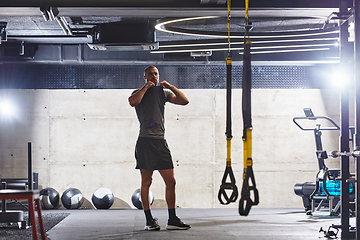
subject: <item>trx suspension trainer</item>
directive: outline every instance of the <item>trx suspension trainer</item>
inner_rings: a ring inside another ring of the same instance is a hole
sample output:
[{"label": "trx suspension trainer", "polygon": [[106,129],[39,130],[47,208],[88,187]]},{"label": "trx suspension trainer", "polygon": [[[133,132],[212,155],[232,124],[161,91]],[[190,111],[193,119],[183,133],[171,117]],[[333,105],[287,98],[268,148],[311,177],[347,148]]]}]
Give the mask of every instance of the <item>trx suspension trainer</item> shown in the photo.
[{"label": "trx suspension trainer", "polygon": [[[227,75],[226,84],[226,129],[227,149],[226,168],[222,180],[218,195],[218,198],[221,204],[228,204],[237,200],[238,196],[238,190],[236,184],[235,178],[231,166],[231,141],[232,137],[231,128],[231,88],[232,90],[231,81],[232,77],[231,73],[232,67],[232,63],[230,45],[230,12],[231,0],[227,0],[227,8],[228,12],[227,16],[228,32],[228,56],[226,59],[226,71]],[[233,190],[229,198],[225,190]],[[230,179],[230,182],[226,182],[228,175]],[[223,200],[224,197],[225,203]]]},{"label": "trx suspension trainer", "polygon": [[241,198],[239,202],[239,214],[242,215],[247,216],[252,206],[259,204],[259,195],[257,190],[253,171],[252,166],[252,133],[251,110],[251,52],[250,54],[251,41],[249,36],[249,32],[252,26],[249,24],[248,11],[248,1],[250,0],[245,0],[245,7],[246,11],[245,16],[245,30],[244,41],[243,64],[242,94],[242,109],[244,129],[243,130],[243,147],[244,163],[243,184],[241,192]]}]

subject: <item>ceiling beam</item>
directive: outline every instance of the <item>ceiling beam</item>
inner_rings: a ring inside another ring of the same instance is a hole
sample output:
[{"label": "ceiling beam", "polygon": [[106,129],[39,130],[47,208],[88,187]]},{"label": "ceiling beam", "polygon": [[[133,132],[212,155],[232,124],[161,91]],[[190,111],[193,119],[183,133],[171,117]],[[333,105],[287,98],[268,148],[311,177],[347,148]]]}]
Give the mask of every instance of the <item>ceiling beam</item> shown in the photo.
[{"label": "ceiling beam", "polygon": [[[61,7],[168,7],[185,8],[200,7],[204,8],[208,7],[217,6],[222,9],[226,4],[215,4],[218,2],[225,2],[223,1],[212,1],[190,0],[114,0],[86,0],[88,1],[80,0],[31,0],[33,1],[25,0],[2,0],[0,3],[0,7],[34,7],[43,5],[47,5]],[[249,7],[255,7],[288,8],[338,8],[340,0],[316,0],[318,1],[310,0],[269,0],[253,1],[249,0]],[[232,1],[232,7],[236,7],[245,8],[245,1]],[[349,6],[351,6],[351,1],[349,1]],[[202,4],[207,2],[207,4]]]},{"label": "ceiling beam", "polygon": [[[163,18],[164,16],[169,17],[187,17],[216,16],[225,17],[227,16],[227,12],[226,8],[193,8],[189,9],[185,8],[156,8],[152,7],[146,8],[133,8],[115,7],[111,8],[105,7],[58,7],[59,15],[63,16],[74,17],[82,16],[83,17],[98,16],[109,17],[113,16],[130,17],[144,17]],[[301,17],[324,18],[328,17],[332,13],[339,10],[336,8],[296,8],[298,9],[290,8],[253,8],[249,10],[249,16],[254,17]],[[27,16],[42,16],[39,7],[0,7],[0,16],[12,17]],[[231,13],[233,17],[244,17],[245,13],[245,10],[241,8],[234,8]]]}]

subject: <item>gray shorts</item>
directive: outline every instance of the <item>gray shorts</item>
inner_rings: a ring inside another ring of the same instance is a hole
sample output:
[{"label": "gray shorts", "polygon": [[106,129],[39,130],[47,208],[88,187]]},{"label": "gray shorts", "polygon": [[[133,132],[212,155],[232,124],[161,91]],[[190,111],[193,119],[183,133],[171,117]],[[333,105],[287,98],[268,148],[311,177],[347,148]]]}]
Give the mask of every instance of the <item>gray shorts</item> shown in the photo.
[{"label": "gray shorts", "polygon": [[137,161],[136,169],[145,169],[153,171],[154,170],[158,170],[173,169],[174,167],[172,160],[171,153],[165,139],[156,139],[141,137],[139,137],[136,144],[135,153],[136,163]]}]

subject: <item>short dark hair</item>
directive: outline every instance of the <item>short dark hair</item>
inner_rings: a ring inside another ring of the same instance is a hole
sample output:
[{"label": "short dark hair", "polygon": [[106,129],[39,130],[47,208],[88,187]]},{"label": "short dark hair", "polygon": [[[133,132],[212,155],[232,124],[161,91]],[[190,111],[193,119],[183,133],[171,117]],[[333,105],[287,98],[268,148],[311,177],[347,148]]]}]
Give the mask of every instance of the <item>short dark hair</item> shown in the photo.
[{"label": "short dark hair", "polygon": [[144,70],[144,76],[145,76],[148,69],[157,68],[155,66],[151,65],[149,66],[147,66]]}]

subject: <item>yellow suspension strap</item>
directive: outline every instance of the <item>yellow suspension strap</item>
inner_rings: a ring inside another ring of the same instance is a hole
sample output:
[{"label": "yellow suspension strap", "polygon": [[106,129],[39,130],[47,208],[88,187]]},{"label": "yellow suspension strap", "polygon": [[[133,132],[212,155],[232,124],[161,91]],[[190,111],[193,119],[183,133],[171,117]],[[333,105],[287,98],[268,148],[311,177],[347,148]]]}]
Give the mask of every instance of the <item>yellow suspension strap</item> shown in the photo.
[{"label": "yellow suspension strap", "polygon": [[249,32],[251,28],[248,17],[248,0],[245,0],[245,6],[246,10],[245,19],[244,50],[243,57],[243,68],[242,91],[242,108],[244,128],[243,133],[243,145],[244,163],[243,184],[241,192],[241,198],[239,204],[239,214],[244,216],[248,215],[250,210],[253,205],[257,205],[259,202],[259,195],[257,190],[253,171],[252,166],[253,163],[252,158],[252,134],[251,111],[251,52],[250,54],[251,41],[249,36]]},{"label": "yellow suspension strap", "polygon": [[[231,93],[232,85],[231,87],[232,73],[231,75],[232,68],[232,64],[230,44],[230,12],[231,0],[227,0],[228,18],[227,16],[228,26],[228,56],[226,59],[226,71],[227,75],[226,84],[226,127],[227,151],[226,166],[221,185],[218,194],[218,198],[221,204],[228,204],[237,200],[238,196],[238,190],[236,185],[236,181],[231,167],[231,141],[232,137],[231,128]],[[232,191],[230,197],[227,195],[226,190]],[[230,182],[226,181],[229,176]]]}]

